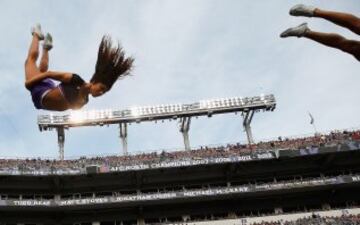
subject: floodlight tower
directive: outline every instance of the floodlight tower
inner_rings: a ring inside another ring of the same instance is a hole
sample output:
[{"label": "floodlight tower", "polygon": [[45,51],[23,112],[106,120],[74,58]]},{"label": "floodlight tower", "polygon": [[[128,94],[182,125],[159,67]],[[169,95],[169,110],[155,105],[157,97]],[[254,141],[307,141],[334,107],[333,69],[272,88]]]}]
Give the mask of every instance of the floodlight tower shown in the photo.
[{"label": "floodlight tower", "polygon": [[94,126],[99,126],[115,124],[119,125],[119,131],[122,144],[122,152],[125,156],[128,152],[127,139],[128,132],[127,125],[133,123],[138,123],[150,121],[179,120],[180,130],[183,136],[185,150],[190,150],[189,131],[192,117],[206,116],[211,117],[211,115],[242,112],[243,118],[243,125],[247,138],[249,144],[254,143],[253,137],[250,125],[254,116],[255,112],[264,111],[273,111],[276,106],[275,96],[271,95],[263,95],[252,97],[244,97],[225,98],[209,100],[205,100],[189,104],[174,104],[150,106],[138,107],[133,107],[129,109],[121,110],[102,110],[80,111],[74,111],[67,115],[42,115],[38,117],[38,124],[40,131],[56,129],[58,135],[59,153],[59,158],[64,160],[64,150],[65,134],[64,130],[75,127]]}]

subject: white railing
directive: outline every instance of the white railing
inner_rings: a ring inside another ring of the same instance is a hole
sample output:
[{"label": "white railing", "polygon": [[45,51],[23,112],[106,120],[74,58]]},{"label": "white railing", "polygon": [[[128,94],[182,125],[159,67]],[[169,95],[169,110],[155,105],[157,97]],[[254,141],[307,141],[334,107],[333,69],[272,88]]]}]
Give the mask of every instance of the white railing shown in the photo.
[{"label": "white railing", "polygon": [[321,211],[320,210],[316,211],[300,213],[285,214],[265,216],[253,217],[245,217],[233,219],[227,219],[225,218],[221,219],[217,219],[205,221],[192,221],[173,223],[163,223],[161,224],[174,225],[230,225],[228,224],[235,225],[251,225],[257,223],[262,223],[267,224],[265,223],[279,222],[282,224],[287,221],[289,222],[304,218],[310,218],[314,215],[322,217],[339,217],[337,218],[343,217],[356,216],[360,214],[360,208],[346,208],[344,209],[340,209]]}]

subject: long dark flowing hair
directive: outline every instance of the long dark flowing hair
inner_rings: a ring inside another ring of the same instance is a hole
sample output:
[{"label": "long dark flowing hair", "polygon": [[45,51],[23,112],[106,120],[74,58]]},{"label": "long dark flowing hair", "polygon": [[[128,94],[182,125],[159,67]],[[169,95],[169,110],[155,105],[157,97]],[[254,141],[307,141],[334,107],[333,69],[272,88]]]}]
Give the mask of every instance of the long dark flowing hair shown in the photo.
[{"label": "long dark flowing hair", "polygon": [[111,37],[107,35],[103,36],[103,37],[99,47],[98,53],[97,64],[96,62],[95,72],[90,81],[92,83],[102,83],[110,90],[113,85],[116,81],[116,80],[124,77],[130,74],[133,65],[134,59],[131,57],[125,57],[125,53],[119,42],[117,46],[113,47]]}]

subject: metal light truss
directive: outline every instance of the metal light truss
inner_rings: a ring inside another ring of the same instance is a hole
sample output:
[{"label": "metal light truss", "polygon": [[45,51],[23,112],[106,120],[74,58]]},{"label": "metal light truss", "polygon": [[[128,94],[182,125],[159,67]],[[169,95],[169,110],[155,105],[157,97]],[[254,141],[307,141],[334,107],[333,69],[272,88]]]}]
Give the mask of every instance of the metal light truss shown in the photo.
[{"label": "metal light truss", "polygon": [[65,115],[42,115],[38,116],[38,124],[40,131],[56,129],[58,136],[58,140],[60,160],[64,159],[65,130],[72,127],[93,126],[100,126],[114,124],[118,124],[123,147],[123,154],[127,154],[127,125],[134,122],[138,123],[148,121],[153,121],[169,119],[172,120],[180,119],[180,132],[183,134],[185,149],[190,150],[189,133],[191,117],[206,116],[210,117],[215,114],[219,114],[235,112],[242,112],[243,120],[243,126],[247,135],[248,142],[253,144],[253,139],[250,124],[253,118],[255,112],[260,110],[269,111],[273,111],[276,106],[276,101],[273,95],[262,95],[253,97],[244,97],[224,98],[200,101],[190,104],[171,104],[140,107],[133,107],[129,109],[121,110],[108,110],[73,111],[69,114]]},{"label": "metal light truss", "polygon": [[63,127],[67,128],[71,127],[90,126],[109,124],[130,123],[135,122],[152,121],[168,119],[175,119],[184,117],[203,116],[209,116],[217,114],[255,110],[262,109],[267,110],[275,110],[276,102],[273,95],[260,95],[262,96],[249,97],[219,98],[221,99],[205,100],[189,104],[168,104],[140,107],[133,107],[129,109],[121,110],[109,110],[72,111],[69,115],[42,115],[38,116],[38,123],[40,131],[54,128]]}]

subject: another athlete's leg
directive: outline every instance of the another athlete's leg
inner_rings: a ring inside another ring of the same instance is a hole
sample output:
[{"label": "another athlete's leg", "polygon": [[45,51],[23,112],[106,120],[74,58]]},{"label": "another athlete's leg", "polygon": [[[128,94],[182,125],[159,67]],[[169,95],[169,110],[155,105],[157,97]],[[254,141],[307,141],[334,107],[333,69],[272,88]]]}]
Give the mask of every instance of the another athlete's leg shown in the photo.
[{"label": "another athlete's leg", "polygon": [[310,39],[327,46],[338,49],[353,55],[354,57],[360,61],[360,43],[359,41],[349,40],[337,34],[328,33],[324,33],[312,31],[309,29],[306,23],[305,23],[296,27],[290,28],[281,33],[280,37],[284,38],[289,37],[304,37]]},{"label": "another athlete's leg", "polygon": [[45,38],[43,45],[43,51],[42,56],[40,62],[40,67],[39,65],[40,72],[46,72],[48,70],[49,60],[49,52],[52,48],[53,46],[52,42],[52,38],[50,34],[48,33]]},{"label": "another athlete's leg", "polygon": [[289,10],[290,15],[296,16],[315,17],[322,18],[349,29],[355,33],[360,35],[360,18],[348,13],[339,12],[323,10],[312,6],[302,5],[304,4],[298,4],[293,7]]},{"label": "another athlete's leg", "polygon": [[42,36],[40,25],[36,25],[32,30],[32,39],[30,47],[28,53],[25,63],[25,70],[26,80],[27,80],[39,73],[39,69],[36,64],[39,54],[39,42],[42,38],[43,40],[43,34]]},{"label": "another athlete's leg", "polygon": [[359,41],[351,40],[347,39],[340,35],[332,33],[323,33],[309,30],[305,32],[304,37],[310,39],[327,46],[341,50],[352,55],[358,60],[360,61],[360,43]]},{"label": "another athlete's leg", "polygon": [[360,18],[357,17],[351,14],[339,12],[328,11],[320,9],[319,10],[318,8],[314,10],[314,17],[316,17],[323,18],[343,27],[347,28],[357,34],[360,35]]}]

